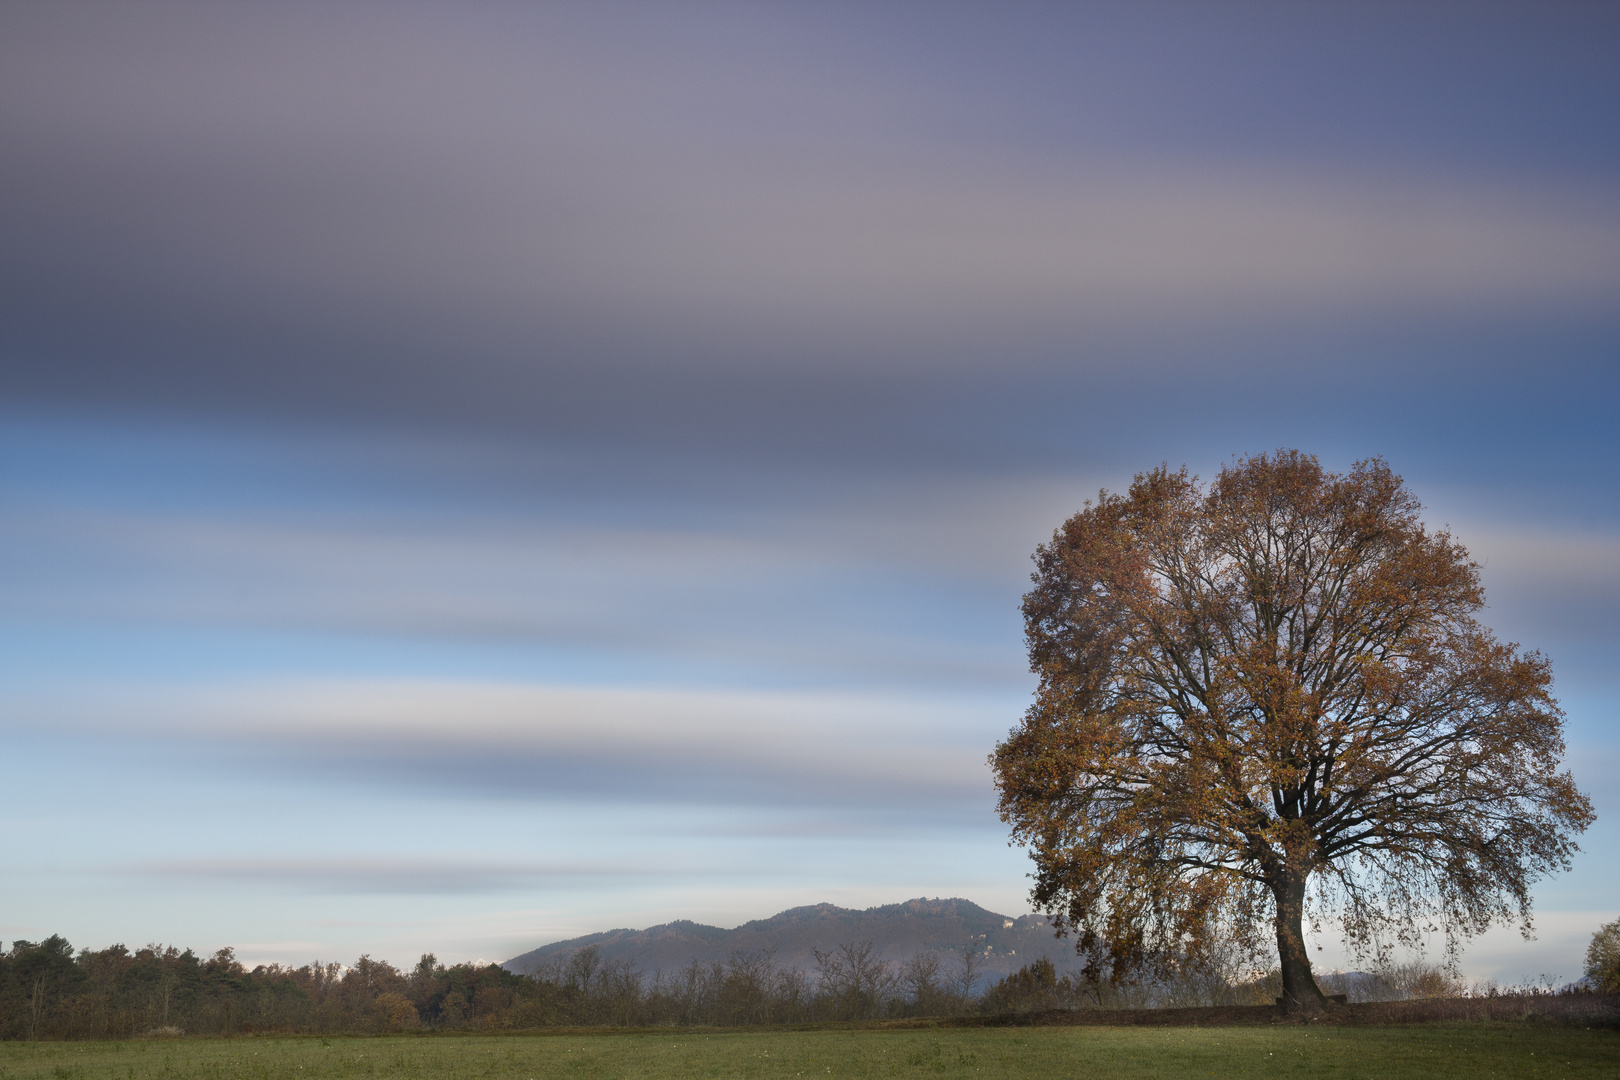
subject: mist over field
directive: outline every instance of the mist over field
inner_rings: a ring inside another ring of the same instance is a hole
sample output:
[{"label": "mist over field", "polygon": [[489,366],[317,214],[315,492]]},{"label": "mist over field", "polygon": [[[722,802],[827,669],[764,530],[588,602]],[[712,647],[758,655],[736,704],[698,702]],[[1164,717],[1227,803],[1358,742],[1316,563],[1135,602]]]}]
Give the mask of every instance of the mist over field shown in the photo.
[{"label": "mist over field", "polygon": [[[0,937],[233,949],[247,965],[355,957],[502,961],[555,941],[683,919],[728,929],[807,904],[863,909],[924,896],[962,897],[1010,918],[1028,914],[1028,862],[995,814],[987,756],[1030,703],[1020,602],[1035,546],[1088,498],[1164,461],[1207,476],[1236,456],[1296,445],[1335,470],[1381,455],[1481,565],[1492,629],[1552,658],[1575,778],[1598,810],[1571,871],[1536,886],[1536,940],[1494,929],[1463,955],[1469,976],[1574,979],[1593,929],[1620,914],[1620,682],[1620,424],[1620,14],[1597,5],[674,5],[196,4],[0,4],[0,733],[7,763]],[[1319,964],[1356,964],[1326,933]]]}]

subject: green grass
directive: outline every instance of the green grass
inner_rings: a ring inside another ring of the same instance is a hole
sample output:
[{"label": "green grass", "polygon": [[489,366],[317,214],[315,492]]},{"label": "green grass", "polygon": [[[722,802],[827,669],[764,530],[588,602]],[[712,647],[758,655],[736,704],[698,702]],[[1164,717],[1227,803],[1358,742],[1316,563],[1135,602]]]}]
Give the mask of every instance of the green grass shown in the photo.
[{"label": "green grass", "polygon": [[705,1033],[688,1029],[636,1034],[566,1034],[350,1038],[258,1037],[82,1043],[0,1043],[0,1080],[418,1080],[535,1080],[578,1077],[693,1078],[889,1077],[1054,1078],[1314,1077],[1351,1078],[1602,1077],[1620,1077],[1620,1034],[1612,1030],[1478,1025],[1371,1028],[1243,1027],[745,1031]]}]

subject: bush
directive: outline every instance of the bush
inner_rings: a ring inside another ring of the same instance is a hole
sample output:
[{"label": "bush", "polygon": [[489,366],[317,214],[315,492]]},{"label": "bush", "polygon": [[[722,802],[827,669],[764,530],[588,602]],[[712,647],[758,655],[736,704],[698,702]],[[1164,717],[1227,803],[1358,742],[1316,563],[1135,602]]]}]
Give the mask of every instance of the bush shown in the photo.
[{"label": "bush", "polygon": [[1594,935],[1586,954],[1585,977],[1592,989],[1602,993],[1620,994],[1620,918],[1602,926]]},{"label": "bush", "polygon": [[982,1009],[991,1013],[1041,1011],[1064,1008],[1074,1008],[1080,993],[1080,987],[1067,975],[1059,978],[1051,961],[1043,957],[1010,974],[991,987],[982,998]]}]

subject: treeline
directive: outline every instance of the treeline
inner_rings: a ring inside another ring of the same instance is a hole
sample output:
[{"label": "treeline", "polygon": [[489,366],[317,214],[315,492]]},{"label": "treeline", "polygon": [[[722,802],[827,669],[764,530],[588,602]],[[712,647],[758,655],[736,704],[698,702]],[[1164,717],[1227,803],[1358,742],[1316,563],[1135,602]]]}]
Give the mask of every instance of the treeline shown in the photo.
[{"label": "treeline", "polygon": [[978,1008],[972,990],[977,972],[973,950],[966,950],[965,979],[947,977],[937,953],[923,953],[900,965],[883,960],[869,943],[851,943],[819,956],[814,975],[775,963],[772,953],[739,952],[724,961],[694,961],[681,970],[645,975],[626,960],[606,960],[590,946],[524,977],[494,965],[442,965],[429,953],[408,971],[364,955],[351,966],[317,962],[297,968],[271,964],[247,969],[227,947],[204,959],[190,950],[154,945],[132,951],[122,945],[75,953],[67,940],[57,935],[40,942],[18,941],[0,957],[0,1039],[126,1038],[147,1034],[182,1034],[395,1032],[422,1029],[500,1030],[572,1025],[736,1025],[955,1013]]},{"label": "treeline", "polygon": [[55,935],[41,942],[17,941],[0,958],[0,1037],[12,1039],[124,1038],[157,1033],[188,1034],[397,1032],[424,1029],[498,1030],[580,1025],[658,1026],[735,1025],[967,1014],[986,1009],[1045,1007],[1054,993],[1070,999],[1071,983],[1057,980],[1049,961],[981,990],[983,957],[978,943],[969,943],[952,955],[924,951],[901,963],[884,959],[870,942],[851,942],[817,955],[813,973],[777,963],[772,952],[735,952],[726,960],[693,961],[678,971],[646,974],[625,959],[607,959],[593,946],[553,960],[527,976],[493,965],[442,965],[429,953],[408,971],[364,955],[351,966],[318,962],[295,968],[275,964],[246,968],[227,947],[204,959],[190,950],[154,945],[132,951],[122,945],[75,953],[68,941]]},{"label": "treeline", "polygon": [[[442,965],[429,953],[408,971],[364,955],[351,966],[318,962],[295,968],[272,964],[246,969],[227,947],[204,959],[189,950],[154,945],[132,951],[121,945],[75,953],[67,941],[57,935],[40,942],[17,941],[0,958],[0,1039],[126,1038],[152,1034],[371,1033],[442,1029],[498,1030],[569,1026],[721,1026],[1093,1008],[1268,1004],[1281,989],[1275,973],[1252,972],[1242,979],[1207,965],[1160,973],[1154,981],[1118,984],[1060,973],[1043,958],[980,990],[983,956],[976,942],[951,953],[922,952],[898,964],[882,957],[870,942],[852,942],[816,956],[814,973],[778,964],[771,952],[735,952],[727,960],[693,961],[680,970],[646,975],[625,959],[605,959],[593,945],[552,961],[528,976],[493,965]],[[1465,989],[1431,965],[1409,966],[1378,975],[1327,976],[1322,989],[1358,1000],[1388,1000],[1455,994]]]}]

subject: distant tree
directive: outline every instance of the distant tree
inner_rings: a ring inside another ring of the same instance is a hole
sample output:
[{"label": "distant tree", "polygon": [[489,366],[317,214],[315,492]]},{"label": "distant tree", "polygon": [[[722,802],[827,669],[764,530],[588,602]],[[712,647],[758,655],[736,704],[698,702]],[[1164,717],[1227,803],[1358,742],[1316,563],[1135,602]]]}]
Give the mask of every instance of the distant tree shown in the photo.
[{"label": "distant tree", "polygon": [[778,970],[775,963],[775,948],[761,950],[734,949],[722,966],[717,983],[717,1008],[730,1024],[765,1023],[778,979]]},{"label": "distant tree", "polygon": [[415,1006],[404,994],[395,991],[391,991],[377,996],[374,1004],[378,1022],[382,1030],[393,1032],[401,1031],[416,1027],[420,1018]]},{"label": "distant tree", "polygon": [[1585,960],[1585,975],[1594,989],[1602,993],[1620,994],[1620,918],[1600,927],[1589,944]]},{"label": "distant tree", "polygon": [[568,989],[582,995],[589,993],[593,987],[596,976],[602,964],[602,959],[599,946],[592,944],[579,949],[567,960],[566,973]]},{"label": "distant tree", "polygon": [[1036,550],[1034,584],[1023,603],[1031,668],[1040,677],[1035,703],[992,758],[1003,816],[1037,864],[1033,897],[1095,966],[1109,966],[1116,977],[1159,956],[1185,954],[1227,929],[1255,949],[1267,923],[1274,933],[1286,1004],[1317,1009],[1324,1000],[1312,976],[1303,920],[1335,915],[1349,945],[1366,956],[1444,929],[1448,947],[1500,920],[1530,928],[1530,885],[1540,874],[1567,867],[1574,835],[1594,820],[1590,804],[1559,764],[1565,747],[1547,659],[1497,641],[1474,617],[1484,603],[1477,566],[1447,533],[1426,531],[1416,502],[1382,460],[1359,463],[1343,476],[1324,472],[1314,457],[1286,449],[1225,467],[1207,491],[1185,471],[1160,468],[1137,478],[1126,495],[1103,493]]},{"label": "distant tree", "polygon": [[41,1020],[62,989],[76,980],[79,973],[74,964],[72,945],[60,935],[53,935],[36,944],[22,940],[14,941],[10,961],[21,990],[29,1040],[38,1039]]},{"label": "distant tree", "polygon": [[950,996],[946,992],[941,980],[941,960],[937,951],[925,950],[915,954],[901,965],[898,978],[904,986],[913,1008],[920,1013],[929,1014],[940,1012]]},{"label": "distant tree", "polygon": [[1060,979],[1050,959],[1042,957],[1006,976],[991,987],[984,996],[981,1007],[988,1013],[1023,1012],[1071,1007],[1078,997],[1078,988],[1070,977],[1066,975]]},{"label": "distant tree", "polygon": [[964,942],[957,953],[960,959],[959,972],[955,988],[959,997],[965,1002],[971,1001],[976,984],[985,964],[985,954],[983,950],[983,935],[977,935]]},{"label": "distant tree", "polygon": [[837,1019],[862,1019],[875,1016],[896,987],[897,975],[871,941],[845,942],[831,951],[812,949],[820,980],[820,990],[823,998]]}]

